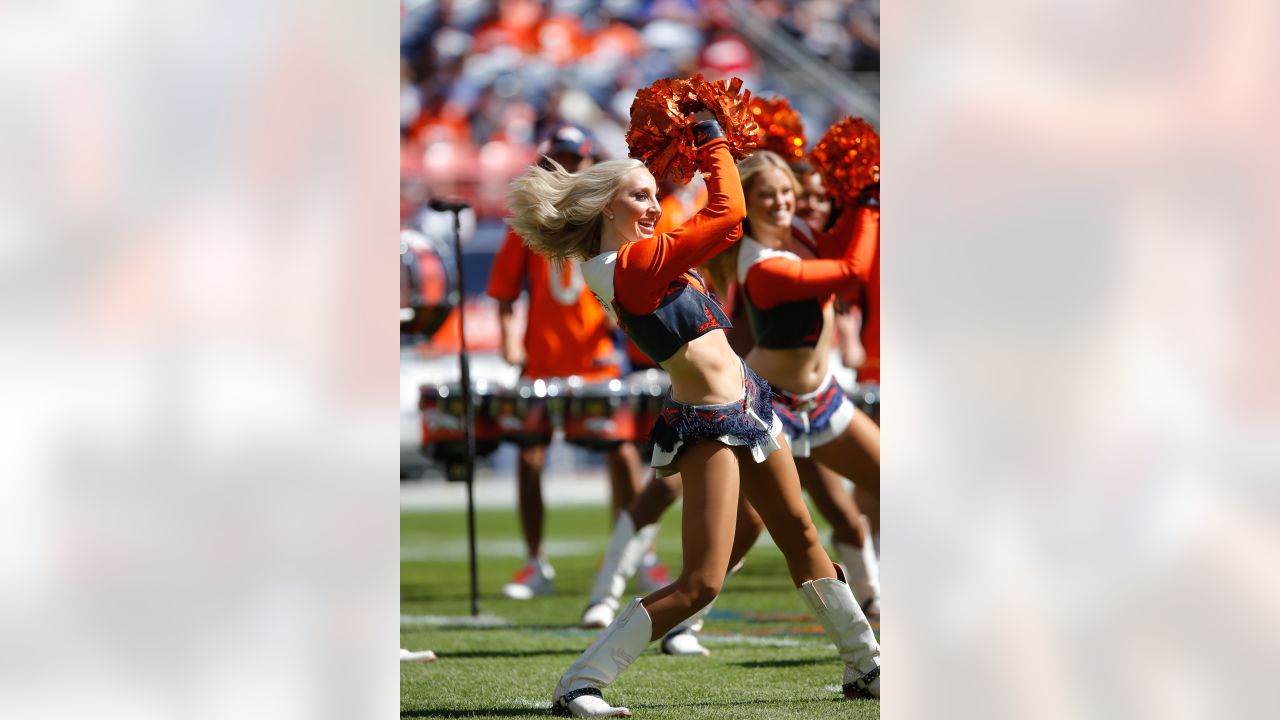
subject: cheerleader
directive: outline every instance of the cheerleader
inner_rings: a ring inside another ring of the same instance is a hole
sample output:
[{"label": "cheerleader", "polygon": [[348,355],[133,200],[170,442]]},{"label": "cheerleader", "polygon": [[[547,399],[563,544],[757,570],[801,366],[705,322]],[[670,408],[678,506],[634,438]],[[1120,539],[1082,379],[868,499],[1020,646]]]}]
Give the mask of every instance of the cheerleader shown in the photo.
[{"label": "cheerleader", "polygon": [[[613,621],[629,580],[639,571],[643,589],[646,574],[642,558],[657,534],[659,518],[671,507],[683,491],[679,473],[661,477],[655,475],[627,509],[621,513],[595,578],[589,601],[580,624],[585,628],[605,628]],[[733,326],[725,331],[730,345],[736,355],[742,356],[749,352],[754,342],[735,276],[736,268],[726,264],[723,253],[711,262],[697,269],[711,282],[714,296],[728,315]],[[702,630],[703,618],[712,608],[713,602],[665,634],[659,645],[663,654],[682,656],[708,656],[711,652],[701,644],[698,635]],[[730,569],[726,581],[742,567],[744,558],[764,529],[763,521],[742,495],[740,499],[735,533],[730,558]],[[655,236],[675,229],[707,203],[705,185],[699,181],[696,186],[699,199],[697,208],[669,202],[671,197],[692,195],[691,186],[681,188],[669,182]]]},{"label": "cheerleader", "polygon": [[748,496],[783,554],[800,595],[825,628],[845,662],[844,691],[847,697],[879,697],[879,646],[856,600],[821,546],[802,497],[797,473],[773,410],[769,385],[732,352],[723,330],[731,324],[698,275],[690,270],[737,242],[745,209],[738,173],[719,124],[707,119],[692,126],[699,165],[706,173],[708,206],[675,231],[654,236],[659,210],[655,179],[639,160],[606,161],[577,174],[532,168],[512,184],[512,225],[532,250],[553,260],[580,257],[587,284],[632,340],[670,375],[671,389],[653,431],[653,465],[659,474],[682,474],[685,500],[682,523],[683,569],[673,584],[629,604],[562,676],[553,693],[553,715],[580,717],[630,717],[628,708],[609,706],[600,692],[652,642],[716,598],[727,571],[740,490]]},{"label": "cheerleader", "polygon": [[738,251],[737,269],[756,342],[746,362],[774,387],[773,409],[782,420],[803,482],[825,517],[831,519],[836,549],[849,572],[849,580],[866,615],[879,616],[878,562],[859,512],[839,477],[822,471],[817,463],[852,481],[875,498],[879,491],[879,427],[849,401],[827,365],[834,336],[833,294],[867,284],[878,239],[878,210],[849,207],[828,233],[817,232],[794,215],[801,187],[783,159],[770,151],[758,151],[738,165],[747,207],[746,229]]}]

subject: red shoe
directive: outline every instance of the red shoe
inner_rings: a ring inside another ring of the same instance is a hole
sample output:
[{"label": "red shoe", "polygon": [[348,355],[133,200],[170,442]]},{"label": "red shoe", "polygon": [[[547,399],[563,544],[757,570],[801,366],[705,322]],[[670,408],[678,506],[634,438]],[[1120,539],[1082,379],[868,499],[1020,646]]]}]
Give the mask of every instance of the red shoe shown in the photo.
[{"label": "red shoe", "polygon": [[673,580],[666,565],[658,560],[655,553],[649,552],[644,557],[637,572],[638,583],[641,590],[646,594],[654,592],[671,584]]},{"label": "red shoe", "polygon": [[530,558],[526,563],[514,576],[512,582],[506,584],[502,589],[503,594],[510,599],[526,600],[538,595],[549,594],[552,590],[552,582],[556,574],[550,564],[540,558]]}]

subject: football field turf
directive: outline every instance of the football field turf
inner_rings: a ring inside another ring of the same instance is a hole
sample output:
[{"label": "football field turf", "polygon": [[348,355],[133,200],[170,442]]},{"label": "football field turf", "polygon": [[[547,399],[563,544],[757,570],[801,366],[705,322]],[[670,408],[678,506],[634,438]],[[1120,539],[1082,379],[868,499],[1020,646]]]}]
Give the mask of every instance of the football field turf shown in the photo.
[{"label": "football field turf", "polygon": [[[545,548],[557,572],[554,593],[526,601],[507,600],[499,591],[522,562],[523,550],[514,509],[477,511],[481,622],[470,620],[465,511],[401,514],[401,647],[434,650],[441,660],[426,664],[401,663],[401,718],[500,718],[548,716],[552,689],[562,673],[599,631],[578,629],[598,559],[608,542],[607,509],[547,507]],[[707,620],[701,639],[712,656],[691,658],[661,655],[656,642],[604,692],[611,704],[629,706],[636,718],[670,720],[742,718],[879,718],[879,701],[845,701],[838,690],[843,669],[834,649],[793,588],[780,552],[764,537],[747,557],[746,567],[730,580]],[[656,545],[674,575],[679,569],[679,505],[665,514]],[[825,539],[828,533],[820,518],[814,515]],[[634,582],[623,599],[633,598]]]}]

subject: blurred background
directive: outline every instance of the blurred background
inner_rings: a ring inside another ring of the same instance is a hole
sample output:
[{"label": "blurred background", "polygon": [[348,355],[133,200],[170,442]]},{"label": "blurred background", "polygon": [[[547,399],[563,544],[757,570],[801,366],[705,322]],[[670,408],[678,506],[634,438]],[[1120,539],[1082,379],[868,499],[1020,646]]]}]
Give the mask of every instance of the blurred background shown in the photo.
[{"label": "blurred background", "polygon": [[820,131],[847,113],[878,117],[878,2],[865,0],[727,1],[696,2],[677,0],[467,0],[435,2],[414,0],[402,3],[400,122],[403,182],[423,182],[432,195],[456,195],[469,200],[482,220],[501,218],[507,181],[534,160],[536,142],[557,124],[568,121],[592,130],[607,157],[626,157],[624,136],[635,91],[662,77],[688,77],[700,71],[710,79],[740,77],[755,95],[785,94],[810,129]]}]

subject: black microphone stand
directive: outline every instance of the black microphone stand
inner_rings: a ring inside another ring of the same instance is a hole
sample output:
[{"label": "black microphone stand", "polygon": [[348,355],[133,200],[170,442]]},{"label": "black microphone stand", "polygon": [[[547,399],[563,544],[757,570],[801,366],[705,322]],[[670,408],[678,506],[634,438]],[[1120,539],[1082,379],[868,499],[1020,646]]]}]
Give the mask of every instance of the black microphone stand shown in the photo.
[{"label": "black microphone stand", "polygon": [[463,270],[460,212],[469,206],[462,201],[432,200],[429,205],[433,210],[452,212],[454,221],[454,246],[459,298],[458,306],[460,347],[459,352],[460,384],[464,408],[464,426],[465,458],[462,463],[451,463],[448,469],[451,479],[457,480],[456,475],[460,472],[466,485],[468,541],[470,573],[470,598],[471,616],[479,616],[478,591],[478,580],[473,482],[475,457],[474,416],[472,389],[466,336],[464,307],[466,298]]}]

